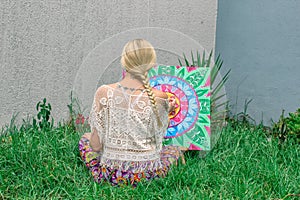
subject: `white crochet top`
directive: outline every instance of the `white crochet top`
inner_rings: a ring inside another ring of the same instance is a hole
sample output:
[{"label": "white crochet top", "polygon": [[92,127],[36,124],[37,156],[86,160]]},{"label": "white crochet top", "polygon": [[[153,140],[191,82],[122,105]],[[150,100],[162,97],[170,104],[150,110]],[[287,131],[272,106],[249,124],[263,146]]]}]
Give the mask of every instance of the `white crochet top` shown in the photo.
[{"label": "white crochet top", "polygon": [[160,156],[160,152],[162,148],[162,140],[168,126],[168,111],[169,107],[167,99],[156,97],[157,106],[160,119],[163,125],[162,127],[158,127],[157,120],[147,93],[143,90],[139,95],[131,94],[122,88],[114,88],[107,85],[102,85],[96,92],[91,112],[89,118],[91,129],[95,128],[97,132],[103,147],[100,162],[103,166],[124,170],[133,169],[136,171],[142,171],[147,169],[152,170],[156,170],[161,168]]}]

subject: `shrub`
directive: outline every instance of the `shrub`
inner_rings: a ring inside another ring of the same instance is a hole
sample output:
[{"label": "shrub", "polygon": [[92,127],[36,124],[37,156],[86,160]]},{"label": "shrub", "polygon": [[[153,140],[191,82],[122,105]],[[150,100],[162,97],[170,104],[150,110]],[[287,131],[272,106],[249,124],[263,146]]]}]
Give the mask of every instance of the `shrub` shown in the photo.
[{"label": "shrub", "polygon": [[299,107],[297,111],[293,113],[288,113],[290,114],[286,117],[284,117],[284,110],[283,110],[281,115],[279,121],[276,123],[273,122],[272,131],[272,135],[275,137],[277,137],[282,141],[286,140],[288,138],[295,138],[299,144],[300,142],[300,109]]}]

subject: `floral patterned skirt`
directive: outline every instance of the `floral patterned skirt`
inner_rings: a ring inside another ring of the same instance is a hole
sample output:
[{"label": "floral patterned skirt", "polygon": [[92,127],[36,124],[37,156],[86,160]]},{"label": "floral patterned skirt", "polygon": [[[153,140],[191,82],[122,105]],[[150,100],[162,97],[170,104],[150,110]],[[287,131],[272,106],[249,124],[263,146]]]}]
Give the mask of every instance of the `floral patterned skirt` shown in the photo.
[{"label": "floral patterned skirt", "polygon": [[96,152],[91,148],[90,143],[88,139],[84,137],[82,137],[79,142],[79,147],[80,155],[84,162],[91,172],[93,176],[95,181],[99,183],[105,181],[117,186],[125,185],[129,185],[136,186],[139,181],[146,180],[151,180],[157,178],[165,177],[170,168],[172,164],[176,163],[181,154],[180,148],[176,146],[166,146],[162,148],[161,155],[161,159],[162,167],[160,170],[152,171],[145,171],[136,173],[134,169],[130,169],[126,171],[122,171],[117,169],[113,169],[106,167],[101,166],[99,162],[100,158],[100,153]]}]

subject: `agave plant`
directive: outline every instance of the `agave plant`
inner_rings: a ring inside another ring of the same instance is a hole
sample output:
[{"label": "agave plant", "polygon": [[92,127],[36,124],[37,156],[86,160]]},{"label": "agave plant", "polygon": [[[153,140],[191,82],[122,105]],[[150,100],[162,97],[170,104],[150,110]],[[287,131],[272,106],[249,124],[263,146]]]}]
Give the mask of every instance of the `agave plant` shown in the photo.
[{"label": "agave plant", "polygon": [[189,66],[206,68],[210,68],[211,72],[210,76],[211,84],[211,127],[212,135],[211,141],[212,145],[214,145],[219,135],[217,131],[224,126],[224,122],[225,116],[228,110],[228,102],[226,99],[226,93],[221,93],[222,89],[224,90],[224,83],[228,80],[229,76],[231,70],[228,70],[224,76],[220,80],[216,79],[223,64],[223,62],[219,54],[211,68],[212,58],[213,51],[211,51],[207,58],[206,54],[205,56],[205,51],[203,51],[202,58],[198,50],[195,57],[194,54],[191,50],[191,63],[187,58],[185,54],[183,54],[183,62],[179,57],[178,59],[180,66]]}]

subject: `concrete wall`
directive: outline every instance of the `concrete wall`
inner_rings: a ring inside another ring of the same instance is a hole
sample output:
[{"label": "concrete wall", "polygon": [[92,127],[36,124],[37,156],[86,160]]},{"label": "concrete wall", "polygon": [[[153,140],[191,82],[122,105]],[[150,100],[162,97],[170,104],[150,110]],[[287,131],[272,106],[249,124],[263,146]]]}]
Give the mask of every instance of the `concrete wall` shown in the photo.
[{"label": "concrete wall", "polygon": [[232,109],[233,113],[240,113],[243,109],[245,99],[254,99],[249,106],[249,114],[255,118],[258,123],[263,119],[265,123],[269,125],[271,117],[276,121],[284,108],[287,112],[294,112],[300,105],[300,17],[300,1],[292,0],[287,1],[281,0],[253,0],[249,1],[243,0],[218,0],[218,7],[217,29],[216,42],[216,51],[221,54],[225,64],[224,68],[222,72],[224,74],[228,69],[232,69],[231,75],[226,87],[228,96],[231,101]]},{"label": "concrete wall", "polygon": [[67,106],[71,89],[75,89],[79,96],[86,98],[84,102],[88,108],[94,91],[98,84],[119,80],[119,56],[123,46],[128,40],[140,37],[148,39],[157,49],[159,63],[172,65],[178,63],[176,58],[184,52],[197,49],[213,49],[215,45],[215,37],[217,6],[217,0],[194,0],[190,1],[174,0],[163,1],[159,0],[104,1],[82,0],[74,1],[68,0],[60,1],[56,0],[42,1],[36,0],[18,1],[0,0],[0,7],[0,73],[0,126],[9,122],[13,113],[19,112],[20,117],[36,113],[35,108],[36,103],[45,97],[52,104],[54,117],[56,122],[68,116]]}]

